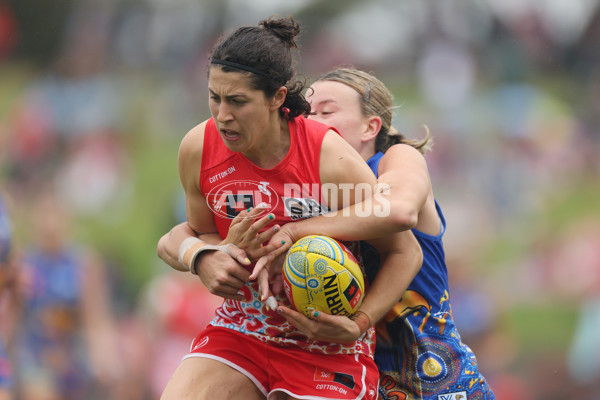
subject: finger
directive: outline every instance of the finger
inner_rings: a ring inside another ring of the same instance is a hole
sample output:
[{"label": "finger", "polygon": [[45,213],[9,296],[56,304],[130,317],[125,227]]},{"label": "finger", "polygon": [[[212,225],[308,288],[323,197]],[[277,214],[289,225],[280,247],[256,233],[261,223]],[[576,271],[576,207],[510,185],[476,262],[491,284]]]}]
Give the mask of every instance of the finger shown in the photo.
[{"label": "finger", "polygon": [[247,257],[247,253],[243,250],[236,246],[232,244],[228,244],[223,246],[223,251],[231,257],[243,265],[250,265],[251,263],[250,259]]},{"label": "finger", "polygon": [[335,324],[336,318],[336,317],[324,312],[321,312],[315,309],[311,313],[311,318],[314,320],[319,322],[323,324]]},{"label": "finger", "polygon": [[266,268],[261,270],[258,274],[257,280],[259,285],[260,297],[263,300],[268,299],[271,295],[269,288],[269,282],[268,271]]},{"label": "finger", "polygon": [[281,241],[271,240],[280,230],[280,225],[276,225],[271,228],[263,231],[258,234],[256,238],[257,242],[261,244],[269,242],[269,243],[262,247],[264,248],[268,248],[268,252],[272,251],[279,248],[284,245],[285,245],[285,241]]},{"label": "finger", "polygon": [[[255,248],[253,249],[248,249],[248,253],[247,253],[251,258],[256,260],[269,254],[280,248],[283,244],[281,242],[273,244],[268,244],[264,246]],[[273,260],[277,255],[276,253],[274,258],[273,256]],[[260,239],[256,241],[259,243]]]},{"label": "finger", "polygon": [[255,207],[250,207],[246,210],[241,211],[236,218],[241,215],[238,224],[247,229],[252,225],[260,218],[262,214],[266,212],[267,205],[265,203],[261,203]]},{"label": "finger", "polygon": [[298,329],[304,329],[315,323],[303,314],[297,311],[292,309],[281,305],[277,307],[277,312]]},{"label": "finger", "polygon": [[[265,211],[267,206],[264,202],[255,207],[250,207],[246,210],[242,210],[232,221],[232,226],[234,221],[235,221],[240,231],[244,232],[248,230],[254,230],[254,228],[251,228],[256,222]],[[266,223],[260,227],[266,226]],[[271,219],[275,218],[273,216]]]},{"label": "finger", "polygon": [[240,281],[236,278],[232,277],[226,280],[218,281],[213,286],[214,289],[231,295],[236,294],[241,290],[245,283]]},{"label": "finger", "polygon": [[[255,232],[257,233],[261,231],[268,225],[274,221],[275,217],[273,213],[269,213],[259,218],[257,217],[258,219],[254,222],[253,223],[250,229]],[[272,232],[267,238],[267,239],[271,237],[276,232]],[[262,240],[260,243],[264,242],[266,240]],[[265,231],[269,233],[270,230]],[[279,229],[278,227],[276,231]],[[263,235],[264,237],[264,232]]]},{"label": "finger", "polygon": [[288,307],[281,305],[279,306],[278,306],[276,310],[278,314],[279,314],[285,318],[290,322],[292,321],[289,319],[294,319],[293,313],[297,313],[295,311]]},{"label": "finger", "polygon": [[248,211],[242,210],[234,217],[230,226],[226,237],[221,244],[226,244],[231,243],[246,248],[245,244],[247,240],[249,221],[248,223],[247,217]]},{"label": "finger", "polygon": [[266,270],[270,264],[271,260],[271,256],[270,255],[266,255],[264,256],[259,258],[259,259],[256,263],[254,268],[250,276],[249,275],[249,280],[253,280],[257,278],[259,274],[263,269]]},{"label": "finger", "polygon": [[259,258],[256,265],[267,263],[270,264],[276,259],[286,253],[290,246],[287,245],[287,242],[283,241],[273,244],[268,244],[257,250],[252,253],[252,255],[254,258],[258,257]]},{"label": "finger", "polygon": [[254,220],[258,219],[264,213],[268,211],[268,207],[266,203],[262,202],[255,207],[250,210],[249,215]]},{"label": "finger", "polygon": [[227,284],[232,286],[236,286],[240,287],[250,280],[250,272],[236,261],[233,261],[235,265],[228,267],[224,272],[231,278],[222,280],[223,284]]},{"label": "finger", "polygon": [[259,248],[266,239],[262,238],[265,237],[270,238],[275,232],[271,233],[268,229],[266,234],[261,235],[261,231],[270,223],[275,219],[274,214],[270,213],[260,218],[251,212],[247,216],[245,221],[239,224],[236,228],[239,229],[239,235],[242,240],[239,244],[242,247],[246,248],[250,247],[252,249]]},{"label": "finger", "polygon": [[[293,243],[289,243],[284,240],[280,241],[280,242],[272,244],[275,247],[275,248],[271,253],[274,259],[284,254],[288,251],[292,244]],[[271,244],[270,244],[266,246],[270,246]]]},{"label": "finger", "polygon": [[246,209],[248,210],[243,210],[238,213],[232,220],[230,226],[230,228],[236,225],[238,225],[242,224],[247,220],[247,216],[248,214],[251,210],[251,208]]},{"label": "finger", "polygon": [[236,221],[235,228],[240,235],[244,236],[249,230],[256,217],[253,214],[253,208],[249,208],[246,210],[242,210],[234,219],[230,226],[230,230],[233,226],[233,221]]},{"label": "finger", "polygon": [[240,300],[244,301],[245,297],[241,289],[243,288],[240,286],[225,284],[215,284],[217,285],[206,286],[209,292],[216,295],[227,299]]},{"label": "finger", "polygon": [[232,294],[225,292],[219,291],[210,292],[213,294],[226,299],[241,301],[245,301],[246,300],[245,296],[238,294]]},{"label": "finger", "polygon": [[216,291],[212,293],[226,299],[242,301],[246,301],[246,297],[238,292],[234,294],[228,293],[230,292],[220,291]]},{"label": "finger", "polygon": [[246,278],[250,273],[236,263],[236,273],[224,273],[218,277],[214,277],[208,282],[212,282],[207,286],[212,293],[218,292],[228,294],[226,295],[232,296],[236,295],[248,281],[247,279],[243,279],[244,275]]}]

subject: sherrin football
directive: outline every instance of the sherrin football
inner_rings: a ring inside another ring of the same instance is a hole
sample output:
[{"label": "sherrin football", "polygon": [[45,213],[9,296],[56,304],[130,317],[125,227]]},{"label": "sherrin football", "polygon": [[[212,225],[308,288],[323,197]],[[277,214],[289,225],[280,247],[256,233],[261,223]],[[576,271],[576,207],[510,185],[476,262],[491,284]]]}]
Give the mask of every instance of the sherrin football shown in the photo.
[{"label": "sherrin football", "polygon": [[284,264],[283,281],[286,295],[296,310],[310,317],[313,310],[317,310],[334,315],[350,316],[357,311],[362,301],[365,289],[362,271],[355,257],[344,245],[330,237],[319,235],[311,235],[298,240],[288,251]]}]

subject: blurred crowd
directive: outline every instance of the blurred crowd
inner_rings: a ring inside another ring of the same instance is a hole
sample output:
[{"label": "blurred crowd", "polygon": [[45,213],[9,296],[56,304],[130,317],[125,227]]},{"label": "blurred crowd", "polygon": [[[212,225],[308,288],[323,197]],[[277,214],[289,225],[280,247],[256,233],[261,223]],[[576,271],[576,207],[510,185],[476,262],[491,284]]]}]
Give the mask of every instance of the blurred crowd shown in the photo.
[{"label": "blurred crowd", "polygon": [[[0,3],[0,399],[94,399],[157,399],[196,331],[210,320],[219,299],[209,294],[196,277],[171,271],[154,256],[157,239],[171,226],[185,218],[176,182],[154,181],[140,194],[142,168],[174,169],[179,138],[196,123],[207,118],[205,53],[219,32],[239,24],[253,24],[272,14],[295,14],[306,27],[300,68],[308,81],[336,65],[349,64],[372,71],[395,92],[395,126],[408,137],[424,135],[423,124],[430,129],[436,143],[427,158],[436,193],[450,225],[446,237],[454,318],[499,399],[596,399],[600,397],[600,235],[600,56],[600,8],[596,1],[507,2],[503,7],[499,1],[403,2],[388,0],[343,2],[325,1],[264,2],[168,0],[55,2],[64,6],[64,13],[47,12],[48,27],[29,15],[30,1]],[[137,207],[168,188],[169,205],[115,232],[114,247],[141,226],[153,228],[154,239],[139,246],[152,262],[135,267],[113,247],[96,243],[86,224],[113,224],[130,219]],[[172,166],[143,162],[148,141],[172,153]],[[54,51],[32,52],[35,37],[46,42],[55,35]],[[324,3],[340,5],[335,12]]]}]

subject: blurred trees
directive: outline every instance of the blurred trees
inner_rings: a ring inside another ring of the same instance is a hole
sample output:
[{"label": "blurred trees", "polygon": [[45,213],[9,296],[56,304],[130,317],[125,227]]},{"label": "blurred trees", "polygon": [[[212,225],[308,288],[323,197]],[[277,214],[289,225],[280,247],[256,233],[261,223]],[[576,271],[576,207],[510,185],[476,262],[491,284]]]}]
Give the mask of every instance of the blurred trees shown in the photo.
[{"label": "blurred trees", "polygon": [[64,38],[71,10],[76,2],[75,0],[54,0],[50,1],[38,0],[9,0],[8,3],[13,12],[17,25],[17,45],[15,49],[15,56],[32,61],[41,66],[48,63],[58,51]]}]

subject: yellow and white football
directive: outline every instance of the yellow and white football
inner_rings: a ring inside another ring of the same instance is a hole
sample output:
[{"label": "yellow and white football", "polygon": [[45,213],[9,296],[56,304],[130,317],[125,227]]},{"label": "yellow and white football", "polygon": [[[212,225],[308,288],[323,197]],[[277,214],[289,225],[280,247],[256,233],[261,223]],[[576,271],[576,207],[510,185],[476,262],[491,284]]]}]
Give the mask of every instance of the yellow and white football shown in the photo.
[{"label": "yellow and white football", "polygon": [[310,317],[314,309],[331,314],[349,316],[356,312],[361,304],[365,289],[364,278],[360,267],[355,257],[344,245],[330,237],[319,235],[311,235],[298,240],[288,251],[285,260],[283,278],[286,295],[296,310]]}]

